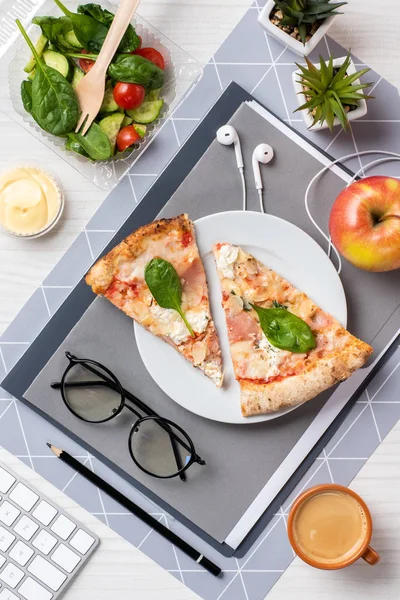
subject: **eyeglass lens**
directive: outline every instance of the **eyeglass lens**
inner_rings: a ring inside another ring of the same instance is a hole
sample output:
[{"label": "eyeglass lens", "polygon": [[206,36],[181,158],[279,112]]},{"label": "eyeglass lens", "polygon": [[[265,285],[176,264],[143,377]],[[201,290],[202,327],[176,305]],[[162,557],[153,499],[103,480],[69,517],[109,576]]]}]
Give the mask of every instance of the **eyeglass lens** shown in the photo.
[{"label": "eyeglass lens", "polygon": [[189,462],[192,455],[190,450],[185,449],[177,440],[174,447],[180,458],[180,469],[178,466],[173,446],[169,432],[174,434],[176,440],[180,438],[187,447],[190,447],[190,442],[181,432],[172,425],[167,425],[167,430],[160,426],[160,420],[150,418],[145,420],[141,421],[130,439],[131,450],[132,454],[139,465],[148,472],[160,477],[166,477],[174,475]]},{"label": "eyeglass lens", "polygon": [[113,380],[102,368],[96,365],[96,370],[103,375],[108,380],[106,381],[100,376],[93,373],[83,365],[78,363],[73,365],[67,373],[64,381],[63,392],[65,401],[74,413],[85,420],[93,422],[100,422],[109,418],[117,412],[123,400],[119,391],[114,391],[113,386],[118,389],[118,384],[117,380]]}]

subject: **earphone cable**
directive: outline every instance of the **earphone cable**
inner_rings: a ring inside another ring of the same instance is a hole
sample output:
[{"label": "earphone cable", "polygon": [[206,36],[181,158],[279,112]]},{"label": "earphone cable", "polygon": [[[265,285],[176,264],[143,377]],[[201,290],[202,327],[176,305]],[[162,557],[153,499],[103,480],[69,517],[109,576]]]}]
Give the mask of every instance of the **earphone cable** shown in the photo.
[{"label": "earphone cable", "polygon": [[246,183],[244,174],[244,170],[243,168],[239,168],[239,169],[241,176],[242,183],[243,197],[243,210],[246,211],[247,205],[247,200]]}]

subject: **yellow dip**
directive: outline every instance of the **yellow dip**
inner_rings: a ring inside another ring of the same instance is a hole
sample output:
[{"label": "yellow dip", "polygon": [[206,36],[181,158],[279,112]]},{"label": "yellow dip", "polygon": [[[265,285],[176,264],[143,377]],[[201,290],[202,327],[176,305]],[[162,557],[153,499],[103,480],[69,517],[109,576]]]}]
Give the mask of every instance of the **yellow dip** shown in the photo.
[{"label": "yellow dip", "polygon": [[19,167],[0,175],[0,223],[4,228],[13,233],[21,235],[34,234],[42,230],[54,220],[58,213],[61,201],[60,192],[54,180],[41,170],[33,167]]}]

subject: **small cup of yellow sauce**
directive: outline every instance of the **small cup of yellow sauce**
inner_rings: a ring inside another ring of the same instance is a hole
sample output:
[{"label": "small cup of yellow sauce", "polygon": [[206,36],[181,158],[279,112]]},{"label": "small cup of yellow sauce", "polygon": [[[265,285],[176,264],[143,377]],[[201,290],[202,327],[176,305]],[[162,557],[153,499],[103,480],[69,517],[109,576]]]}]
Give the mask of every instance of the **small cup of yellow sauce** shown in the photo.
[{"label": "small cup of yellow sauce", "polygon": [[59,183],[54,175],[50,174],[37,165],[27,163],[19,165],[12,165],[6,170],[0,173],[0,224],[6,232],[16,237],[35,238],[43,235],[51,230],[60,219],[64,206],[64,196]]}]

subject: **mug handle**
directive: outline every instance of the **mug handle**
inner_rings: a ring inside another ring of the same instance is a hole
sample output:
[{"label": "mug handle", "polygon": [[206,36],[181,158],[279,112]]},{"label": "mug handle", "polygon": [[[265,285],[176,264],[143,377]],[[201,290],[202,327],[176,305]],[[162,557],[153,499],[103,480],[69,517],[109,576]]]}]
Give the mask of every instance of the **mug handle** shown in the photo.
[{"label": "mug handle", "polygon": [[373,565],[374,565],[379,562],[380,558],[380,555],[371,547],[369,545],[362,556],[362,557],[368,564]]}]

